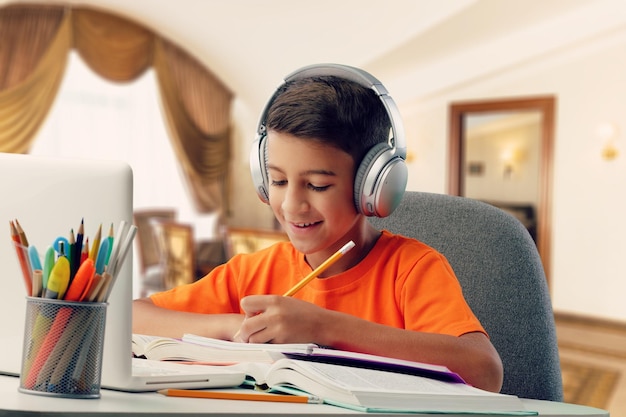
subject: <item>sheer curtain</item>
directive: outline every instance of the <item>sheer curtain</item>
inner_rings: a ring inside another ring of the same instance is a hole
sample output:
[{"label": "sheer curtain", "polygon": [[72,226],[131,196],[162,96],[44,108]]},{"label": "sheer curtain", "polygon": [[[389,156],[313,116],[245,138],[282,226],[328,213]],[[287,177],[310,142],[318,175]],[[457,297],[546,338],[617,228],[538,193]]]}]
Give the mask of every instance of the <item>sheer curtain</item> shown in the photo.
[{"label": "sheer curtain", "polygon": [[[146,208],[158,206],[175,207],[181,220],[195,225],[195,234],[198,239],[214,238],[217,218],[215,214],[198,214],[186,188],[188,184],[183,177],[167,134],[160,105],[154,71],[150,69],[138,79],[130,83],[118,84],[107,81],[90,70],[75,52],[71,51],[65,75],[56,99],[50,112],[38,134],[30,153],[34,155],[121,160],[127,162],[133,168],[134,180],[134,208]],[[137,273],[137,255],[134,260]]]}]

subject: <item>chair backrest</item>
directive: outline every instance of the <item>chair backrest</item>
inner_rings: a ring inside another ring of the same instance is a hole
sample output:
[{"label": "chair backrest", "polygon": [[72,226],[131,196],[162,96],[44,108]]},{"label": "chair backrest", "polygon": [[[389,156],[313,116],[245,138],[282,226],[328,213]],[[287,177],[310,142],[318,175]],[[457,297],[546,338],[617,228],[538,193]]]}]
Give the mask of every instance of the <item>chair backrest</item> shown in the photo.
[{"label": "chair backrest", "polygon": [[173,221],[176,217],[176,210],[172,208],[160,208],[158,209],[142,209],[133,211],[133,220],[138,229],[136,239],[139,255],[139,262],[142,274],[149,268],[160,264],[160,254],[156,243],[155,224],[162,221]]},{"label": "chair backrest", "polygon": [[417,239],[440,251],[448,260],[457,275],[468,303],[487,331],[494,346],[500,354],[504,368],[504,382],[501,392],[526,398],[562,401],[563,392],[554,318],[544,270],[535,245],[528,232],[521,223],[512,216],[493,206],[467,198],[419,192],[406,192],[401,204],[389,218],[370,218],[371,223],[378,228]]},{"label": "chair backrest", "polygon": [[169,289],[181,285],[190,283],[196,281],[194,230],[192,225],[173,221],[162,221],[156,226],[157,232],[158,242],[162,258],[163,280],[163,289]]}]

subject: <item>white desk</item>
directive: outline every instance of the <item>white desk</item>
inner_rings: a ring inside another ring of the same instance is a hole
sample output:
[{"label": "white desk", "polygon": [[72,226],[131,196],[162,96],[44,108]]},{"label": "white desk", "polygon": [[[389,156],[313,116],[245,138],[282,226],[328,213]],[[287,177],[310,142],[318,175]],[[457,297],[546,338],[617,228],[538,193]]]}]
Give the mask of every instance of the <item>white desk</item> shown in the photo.
[{"label": "white desk", "polygon": [[[107,390],[101,390],[101,399],[69,399],[35,395],[18,392],[19,379],[15,377],[0,375],[0,416],[31,416],[35,414],[39,416],[93,415],[97,416],[122,415],[181,416],[186,417],[203,415],[207,416],[262,415],[302,415],[307,416],[361,414],[353,411],[332,406],[315,404],[270,403],[262,402],[182,398],[166,397],[157,393],[126,393]],[[609,416],[607,411],[589,407],[570,404],[524,399],[524,404],[530,410],[538,411],[541,416],[557,417],[562,416]],[[390,414],[390,416],[396,417],[400,414]]]}]

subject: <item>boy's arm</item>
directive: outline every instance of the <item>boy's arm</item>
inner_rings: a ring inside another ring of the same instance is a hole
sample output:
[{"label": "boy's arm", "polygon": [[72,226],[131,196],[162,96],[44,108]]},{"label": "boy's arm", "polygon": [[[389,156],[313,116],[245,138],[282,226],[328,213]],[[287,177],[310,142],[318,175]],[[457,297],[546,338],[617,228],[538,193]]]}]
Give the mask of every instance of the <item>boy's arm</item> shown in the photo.
[{"label": "boy's arm", "polygon": [[324,320],[327,324],[323,337],[329,345],[338,349],[355,351],[427,363],[444,365],[461,376],[469,384],[482,389],[497,392],[501,389],[503,377],[502,363],[498,354],[486,335],[480,332],[468,333],[457,337],[448,335],[421,332],[395,328],[340,313],[329,311],[330,317]]},{"label": "boy's arm", "polygon": [[498,354],[487,337],[481,332],[468,333],[458,337],[447,335],[401,329],[372,322],[347,314],[322,308],[306,302],[289,297],[273,296],[250,296],[243,299],[241,305],[247,315],[238,333],[238,341],[261,343],[287,343],[312,342],[338,349],[372,354],[445,366],[457,373],[468,383],[479,388],[491,391],[499,391],[502,384],[503,372],[501,361]]},{"label": "boy's arm", "polygon": [[236,314],[200,314],[171,310],[156,306],[150,298],[142,298],[133,301],[132,310],[133,317],[132,322],[133,333],[180,338],[185,332],[219,339],[230,340],[240,326],[244,315]]}]

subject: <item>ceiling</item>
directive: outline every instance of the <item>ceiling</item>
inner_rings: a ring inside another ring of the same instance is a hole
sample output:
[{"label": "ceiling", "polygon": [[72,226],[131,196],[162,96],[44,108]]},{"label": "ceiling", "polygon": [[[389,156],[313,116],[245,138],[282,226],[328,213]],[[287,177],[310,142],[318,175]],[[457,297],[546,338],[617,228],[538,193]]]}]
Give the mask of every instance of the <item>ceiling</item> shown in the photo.
[{"label": "ceiling", "polygon": [[[318,0],[312,1],[274,0],[71,0],[65,3],[97,6],[131,18],[149,27],[182,46],[204,63],[233,90],[239,99],[256,108],[260,107],[285,75],[301,66],[319,62],[337,62],[365,68],[382,80],[397,101],[409,101],[510,65],[567,45],[624,23],[623,0]],[[622,10],[622,17],[610,10],[616,7]],[[14,1],[0,0],[0,5]]]}]

